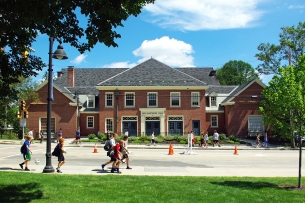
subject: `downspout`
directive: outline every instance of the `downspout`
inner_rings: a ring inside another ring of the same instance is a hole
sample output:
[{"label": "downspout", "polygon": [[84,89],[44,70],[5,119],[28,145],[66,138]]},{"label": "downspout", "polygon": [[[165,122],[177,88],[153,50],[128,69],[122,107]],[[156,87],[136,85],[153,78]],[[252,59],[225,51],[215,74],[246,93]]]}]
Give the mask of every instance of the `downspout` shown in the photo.
[{"label": "downspout", "polygon": [[118,101],[119,93],[118,89],[116,89],[116,133],[118,133]]}]

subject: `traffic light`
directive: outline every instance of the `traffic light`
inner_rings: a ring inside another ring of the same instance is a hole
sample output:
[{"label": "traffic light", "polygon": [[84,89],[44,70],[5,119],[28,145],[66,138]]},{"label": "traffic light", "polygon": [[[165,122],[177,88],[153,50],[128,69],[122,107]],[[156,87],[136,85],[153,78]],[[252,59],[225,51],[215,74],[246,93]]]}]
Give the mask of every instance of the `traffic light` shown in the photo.
[{"label": "traffic light", "polygon": [[25,111],[23,113],[23,118],[28,118],[28,113],[29,112]]},{"label": "traffic light", "polygon": [[24,100],[22,100],[21,103],[20,110],[23,111],[25,110],[25,105],[26,105]]},{"label": "traffic light", "polygon": [[28,62],[28,51],[25,51],[21,53],[22,59],[23,57],[24,62]]}]

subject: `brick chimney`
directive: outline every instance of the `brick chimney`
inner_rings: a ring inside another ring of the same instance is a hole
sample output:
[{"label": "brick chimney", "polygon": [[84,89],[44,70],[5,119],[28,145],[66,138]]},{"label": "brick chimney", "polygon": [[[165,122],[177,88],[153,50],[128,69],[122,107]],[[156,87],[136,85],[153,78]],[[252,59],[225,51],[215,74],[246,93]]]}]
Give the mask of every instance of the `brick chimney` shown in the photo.
[{"label": "brick chimney", "polygon": [[74,66],[68,66],[68,70],[67,68],[68,72],[68,82],[67,86],[70,87],[74,87]]},{"label": "brick chimney", "polygon": [[62,71],[58,71],[57,74],[57,78],[61,77],[63,74],[63,72]]}]

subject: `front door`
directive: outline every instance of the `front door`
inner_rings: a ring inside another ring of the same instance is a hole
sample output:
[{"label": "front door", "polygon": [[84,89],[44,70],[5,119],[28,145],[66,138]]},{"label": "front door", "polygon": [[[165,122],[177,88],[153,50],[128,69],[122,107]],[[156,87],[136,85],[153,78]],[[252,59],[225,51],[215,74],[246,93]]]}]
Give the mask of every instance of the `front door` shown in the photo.
[{"label": "front door", "polygon": [[157,136],[160,134],[160,121],[146,121],[146,130],[145,128],[146,135],[151,135],[154,130],[154,135]]},{"label": "front door", "polygon": [[182,121],[169,121],[168,124],[168,129],[169,135],[182,135],[183,133],[182,125]]},{"label": "front door", "polygon": [[199,136],[200,134],[200,121],[198,120],[193,120],[192,123],[192,128],[194,132],[195,137],[196,136]]},{"label": "front door", "polygon": [[123,132],[124,134],[127,130],[128,132],[128,136],[137,136],[137,121],[123,121]]}]

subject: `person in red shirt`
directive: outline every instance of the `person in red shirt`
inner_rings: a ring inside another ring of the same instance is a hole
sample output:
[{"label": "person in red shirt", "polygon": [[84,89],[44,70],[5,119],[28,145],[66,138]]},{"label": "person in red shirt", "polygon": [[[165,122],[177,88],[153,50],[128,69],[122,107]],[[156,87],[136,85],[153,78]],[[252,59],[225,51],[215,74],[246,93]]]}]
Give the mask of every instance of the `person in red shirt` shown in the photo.
[{"label": "person in red shirt", "polygon": [[116,169],[117,173],[121,173],[119,169],[119,168],[121,161],[122,155],[120,151],[120,145],[118,142],[114,147],[114,151],[113,162],[112,166],[111,173],[115,173],[114,172]]}]

